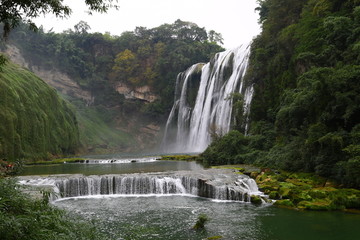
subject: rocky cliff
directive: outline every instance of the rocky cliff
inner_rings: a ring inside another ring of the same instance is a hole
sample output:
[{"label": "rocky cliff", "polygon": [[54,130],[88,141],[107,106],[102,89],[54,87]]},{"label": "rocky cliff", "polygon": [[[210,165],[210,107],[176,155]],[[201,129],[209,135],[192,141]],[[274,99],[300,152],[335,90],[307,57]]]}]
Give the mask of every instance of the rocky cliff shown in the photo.
[{"label": "rocky cliff", "polygon": [[[8,44],[4,52],[10,60],[23,67],[28,69],[41,78],[49,85],[56,89],[60,93],[76,105],[80,128],[81,142],[83,147],[81,151],[85,153],[108,153],[112,152],[125,151],[129,152],[152,148],[157,144],[161,129],[159,123],[145,117],[138,110],[139,101],[141,106],[151,103],[159,99],[158,95],[154,94],[149,86],[132,87],[124,83],[118,83],[114,86],[114,90],[125,98],[125,101],[130,101],[129,107],[120,102],[112,106],[93,106],[96,100],[91,91],[82,87],[67,74],[54,67],[50,68],[47,66],[32,65],[30,60],[25,58],[20,49],[14,45]],[[78,101],[82,102],[80,107]]]}]

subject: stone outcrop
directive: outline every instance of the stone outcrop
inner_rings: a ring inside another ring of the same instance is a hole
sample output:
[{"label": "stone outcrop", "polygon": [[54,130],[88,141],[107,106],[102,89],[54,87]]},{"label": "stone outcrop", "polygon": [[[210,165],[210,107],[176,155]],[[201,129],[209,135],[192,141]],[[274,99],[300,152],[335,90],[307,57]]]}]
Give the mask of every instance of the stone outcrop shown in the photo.
[{"label": "stone outcrop", "polygon": [[90,105],[93,101],[93,99],[90,92],[83,89],[74,81],[67,75],[54,68],[49,70],[43,68],[39,66],[34,66],[29,63],[22,55],[20,51],[16,46],[12,45],[7,45],[5,53],[10,59],[10,60],[23,67],[28,69],[34,73],[42,79],[49,85],[55,88],[59,92],[65,95],[84,100],[86,102]]},{"label": "stone outcrop", "polygon": [[125,96],[126,99],[137,99],[142,100],[148,102],[153,102],[158,99],[159,99],[159,96],[158,96],[152,92],[149,86],[145,85],[146,86],[135,87],[131,87],[126,84],[122,82],[120,82],[116,84],[115,88],[117,92]]}]

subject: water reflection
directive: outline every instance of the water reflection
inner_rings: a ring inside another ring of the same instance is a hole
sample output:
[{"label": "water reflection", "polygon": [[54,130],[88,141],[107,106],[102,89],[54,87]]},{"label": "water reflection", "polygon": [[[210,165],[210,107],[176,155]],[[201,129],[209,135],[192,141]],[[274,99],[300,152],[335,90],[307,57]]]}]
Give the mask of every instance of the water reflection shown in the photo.
[{"label": "water reflection", "polygon": [[78,174],[91,175],[114,174],[119,174],[142,173],[156,172],[177,171],[195,171],[204,169],[202,166],[194,162],[170,161],[164,161],[151,161],[119,163],[109,163],[105,164],[101,163],[96,164],[76,163],[67,164],[47,165],[26,166],[23,171],[21,175],[37,175],[60,174]]},{"label": "water reflection", "polygon": [[[165,239],[169,240],[188,239],[202,239],[213,236],[222,236],[222,239],[267,240],[321,240],[360,239],[360,216],[338,212],[301,212],[269,206],[255,206],[250,204],[231,202],[216,202],[206,199],[192,197],[169,196],[165,197],[130,197],[110,198],[106,197],[95,199],[72,199],[56,202],[55,205],[96,221],[99,229],[108,235],[110,239]],[[200,232],[191,230],[199,214],[205,214],[211,219],[206,225],[206,231]]]}]

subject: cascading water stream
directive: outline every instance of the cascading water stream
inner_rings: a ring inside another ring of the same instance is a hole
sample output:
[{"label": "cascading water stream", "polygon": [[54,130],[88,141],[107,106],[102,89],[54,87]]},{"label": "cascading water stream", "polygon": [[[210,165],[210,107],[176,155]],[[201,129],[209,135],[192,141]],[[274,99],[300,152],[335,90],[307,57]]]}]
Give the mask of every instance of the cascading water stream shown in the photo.
[{"label": "cascading water stream", "polygon": [[66,198],[90,196],[113,195],[143,196],[150,195],[188,195],[202,197],[219,200],[227,200],[249,202],[251,195],[261,195],[254,180],[244,175],[240,175],[230,172],[210,170],[199,172],[177,172],[165,174],[141,174],[88,176],[78,175],[71,175],[67,176],[61,175],[57,175],[47,178],[32,177],[28,178],[25,177],[19,182],[25,185],[36,186],[52,186],[56,194],[53,199],[59,198]]},{"label": "cascading water stream", "polygon": [[247,67],[250,49],[249,45],[244,45],[235,49],[219,53],[207,64],[196,64],[192,66],[184,72],[179,74],[176,82],[175,101],[167,122],[162,145],[162,150],[166,152],[201,152],[208,146],[211,141],[211,135],[210,131],[214,131],[219,134],[223,134],[228,132],[231,126],[232,104],[231,93],[242,93],[244,100],[245,132],[247,130],[247,126],[246,122],[253,93],[253,86],[245,84],[244,79]]}]

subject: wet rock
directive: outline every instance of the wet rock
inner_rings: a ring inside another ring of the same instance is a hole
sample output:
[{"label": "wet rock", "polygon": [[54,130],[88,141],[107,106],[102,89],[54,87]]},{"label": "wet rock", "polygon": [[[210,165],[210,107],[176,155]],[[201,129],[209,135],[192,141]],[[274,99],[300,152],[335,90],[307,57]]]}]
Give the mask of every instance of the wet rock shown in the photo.
[{"label": "wet rock", "polygon": [[251,195],[251,199],[250,197],[251,201],[251,203],[258,205],[262,204],[262,200],[260,196],[256,195]]},{"label": "wet rock", "polygon": [[284,207],[288,207],[292,208],[295,207],[295,206],[292,201],[288,199],[283,199],[285,200],[277,200],[274,204],[275,206]]}]

